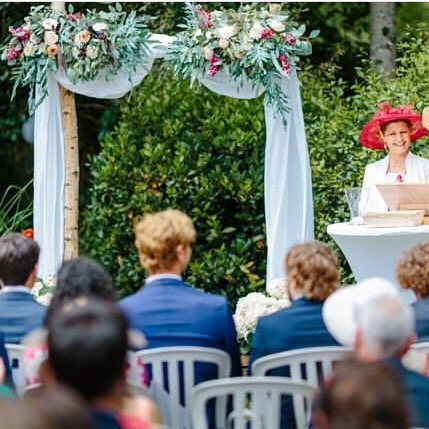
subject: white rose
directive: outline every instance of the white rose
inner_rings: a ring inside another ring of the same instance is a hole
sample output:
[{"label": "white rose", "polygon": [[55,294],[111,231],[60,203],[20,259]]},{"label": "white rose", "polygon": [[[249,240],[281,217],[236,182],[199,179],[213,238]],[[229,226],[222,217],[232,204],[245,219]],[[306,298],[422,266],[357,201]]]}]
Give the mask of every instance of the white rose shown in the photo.
[{"label": "white rose", "polygon": [[92,27],[95,32],[100,32],[104,31],[108,28],[107,24],[102,22],[97,22],[99,23],[95,23]]},{"label": "white rose", "polygon": [[281,22],[275,19],[269,19],[268,22],[269,27],[275,31],[277,32],[281,32],[284,31],[285,27],[285,25]]},{"label": "white rose", "polygon": [[75,59],[79,59],[80,55],[80,49],[79,49],[75,47],[73,47],[72,50],[72,54]]},{"label": "white rose", "polygon": [[92,46],[88,46],[86,50],[86,56],[91,59],[93,59],[97,58],[98,54],[98,49]]},{"label": "white rose", "polygon": [[42,25],[44,29],[49,30],[55,29],[57,27],[58,23],[57,21],[51,18],[46,18],[48,19],[43,20]]},{"label": "white rose", "polygon": [[221,39],[227,39],[227,40],[234,36],[237,32],[237,29],[235,25],[232,25],[228,26],[224,26],[218,29],[216,32],[217,37]]},{"label": "white rose", "polygon": [[214,36],[214,33],[211,31],[207,31],[206,34],[206,38],[207,40],[211,40]]},{"label": "white rose", "polygon": [[220,39],[218,43],[220,48],[224,49],[228,47],[229,43],[227,39]]},{"label": "white rose", "polygon": [[199,37],[202,35],[202,32],[200,28],[199,28],[195,31],[194,36],[194,38]]},{"label": "white rose", "polygon": [[214,53],[213,49],[210,48],[210,47],[206,47],[202,49],[202,55],[205,59],[210,60],[212,57]]},{"label": "white rose", "polygon": [[261,22],[255,22],[249,32],[249,37],[251,40],[255,40],[260,39],[261,35],[261,33],[264,28],[260,23]]},{"label": "white rose", "polygon": [[52,45],[57,43],[58,41],[58,35],[53,31],[46,31],[44,34],[44,42],[48,45]]}]

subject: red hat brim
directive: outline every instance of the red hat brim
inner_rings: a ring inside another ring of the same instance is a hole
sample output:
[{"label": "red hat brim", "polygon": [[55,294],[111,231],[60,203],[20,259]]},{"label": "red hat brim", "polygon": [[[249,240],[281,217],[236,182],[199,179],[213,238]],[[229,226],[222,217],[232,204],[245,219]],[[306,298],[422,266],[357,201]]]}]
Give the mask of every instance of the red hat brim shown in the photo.
[{"label": "red hat brim", "polygon": [[422,115],[415,113],[406,114],[402,113],[403,114],[391,114],[381,118],[373,118],[365,124],[360,135],[360,141],[362,145],[371,149],[380,150],[384,149],[385,143],[382,137],[381,127],[387,123],[404,120],[410,122],[410,137],[411,141],[414,141],[421,137],[425,136],[429,132],[422,124]]}]

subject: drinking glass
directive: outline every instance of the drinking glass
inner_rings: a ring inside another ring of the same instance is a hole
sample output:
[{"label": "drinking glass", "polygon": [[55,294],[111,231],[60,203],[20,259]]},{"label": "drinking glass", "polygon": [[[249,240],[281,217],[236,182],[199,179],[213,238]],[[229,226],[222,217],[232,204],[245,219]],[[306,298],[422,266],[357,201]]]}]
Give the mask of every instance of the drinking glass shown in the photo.
[{"label": "drinking glass", "polygon": [[347,187],[344,191],[350,211],[350,218],[349,225],[362,225],[364,224],[363,220],[361,216],[361,210],[360,210],[363,205],[362,200],[361,202],[362,197],[367,198],[367,189],[363,189],[360,187]]}]

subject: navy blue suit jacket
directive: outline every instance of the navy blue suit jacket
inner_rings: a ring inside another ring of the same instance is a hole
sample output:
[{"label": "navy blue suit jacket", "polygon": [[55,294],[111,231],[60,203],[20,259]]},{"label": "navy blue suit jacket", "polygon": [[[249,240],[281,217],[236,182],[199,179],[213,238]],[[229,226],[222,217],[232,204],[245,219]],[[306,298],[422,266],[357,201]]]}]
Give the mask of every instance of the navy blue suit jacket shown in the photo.
[{"label": "navy blue suit jacket", "polygon": [[429,392],[429,378],[426,377],[414,371],[408,369],[397,359],[391,359],[384,360],[387,364],[393,367],[398,374],[403,384],[411,415],[411,427],[429,427],[429,408],[428,404]]},{"label": "navy blue suit jacket", "polygon": [[47,307],[37,302],[31,294],[21,291],[9,291],[0,293],[0,329],[4,334],[6,343],[14,343],[19,344],[24,336],[34,328],[42,326],[45,318]]},{"label": "navy blue suit jacket", "polygon": [[[290,306],[269,315],[261,317],[258,322],[251,344],[251,352],[249,362],[249,373],[251,373],[251,364],[257,359],[264,356],[289,350],[303,348],[322,346],[333,346],[338,344],[328,331],[322,317],[322,302],[301,297],[293,301]],[[280,427],[283,429],[291,429],[296,428],[296,423],[293,415],[290,410],[291,405],[291,397],[283,397],[282,401],[281,422]],[[289,376],[289,372],[288,368],[279,368],[270,372],[271,375],[282,376]]]},{"label": "navy blue suit jacket", "polygon": [[334,346],[338,344],[328,331],[322,317],[322,302],[301,297],[293,301],[290,306],[269,315],[261,317],[258,322],[251,344],[251,351],[249,363],[249,367],[256,359],[267,355],[289,350],[302,348],[324,346]]},{"label": "navy blue suit jacket", "polygon": [[[207,293],[201,290],[192,288],[189,284],[177,279],[159,279],[146,284],[139,292],[121,300],[119,304],[127,316],[131,327],[143,332],[148,341],[148,348],[154,348],[172,346],[196,346],[216,348],[227,352],[231,358],[231,376],[241,376],[240,356],[237,335],[230,308],[225,297]],[[196,376],[197,383],[217,377],[213,371],[213,366],[201,365]]]},{"label": "navy blue suit jacket", "polygon": [[417,340],[419,342],[429,341],[429,295],[427,295],[422,299],[417,301],[412,304],[415,316]]}]

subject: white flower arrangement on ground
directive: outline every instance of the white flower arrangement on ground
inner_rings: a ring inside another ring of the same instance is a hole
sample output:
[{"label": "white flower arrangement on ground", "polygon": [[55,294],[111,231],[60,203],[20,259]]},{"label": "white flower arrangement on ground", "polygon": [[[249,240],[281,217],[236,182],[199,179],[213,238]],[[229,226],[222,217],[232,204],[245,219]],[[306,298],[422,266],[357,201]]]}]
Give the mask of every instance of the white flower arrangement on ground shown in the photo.
[{"label": "white flower arrangement on ground", "polygon": [[[34,100],[34,105],[29,107],[32,112],[47,94],[47,71],[55,72],[60,68],[64,69],[72,83],[92,81],[103,70],[107,70],[106,79],[119,73],[120,70],[127,70],[130,74],[142,61],[142,57],[148,54],[150,33],[145,28],[146,16],[137,16],[136,10],[126,14],[119,3],[115,7],[109,6],[107,12],[103,11],[87,10],[85,14],[78,12],[74,13],[73,8],[69,5],[68,13],[58,11],[48,6],[34,6],[20,27],[9,27],[10,36],[2,50],[2,58],[9,66],[13,67],[12,76],[15,82],[12,95],[13,99],[18,86],[30,86],[30,100]],[[40,93],[36,93],[36,84],[40,85]]]},{"label": "white flower arrangement on ground", "polygon": [[56,276],[54,273],[43,278],[37,278],[37,279],[31,291],[36,300],[42,304],[48,306],[52,298],[56,285]]},{"label": "white flower arrangement on ground", "polygon": [[266,294],[258,292],[252,292],[238,300],[234,317],[240,347],[242,354],[247,354],[250,350],[251,341],[258,321],[261,316],[267,315],[286,307],[290,305],[290,301],[287,295],[286,280],[285,278],[274,279],[268,286]]},{"label": "white flower arrangement on ground", "polygon": [[244,73],[255,91],[265,87],[267,104],[273,107],[277,113],[281,113],[285,123],[285,114],[290,110],[287,97],[281,89],[279,83],[279,76],[289,77],[293,71],[298,69],[297,63],[301,55],[310,55],[312,51],[310,40],[318,35],[318,30],[312,31],[308,37],[304,37],[305,25],[297,27],[286,12],[282,11],[283,4],[254,3],[242,5],[236,10],[219,10],[210,12],[198,5],[187,3],[186,21],[169,50],[175,73],[180,78],[191,78],[191,84],[205,75],[215,76],[221,70],[239,81]]}]

